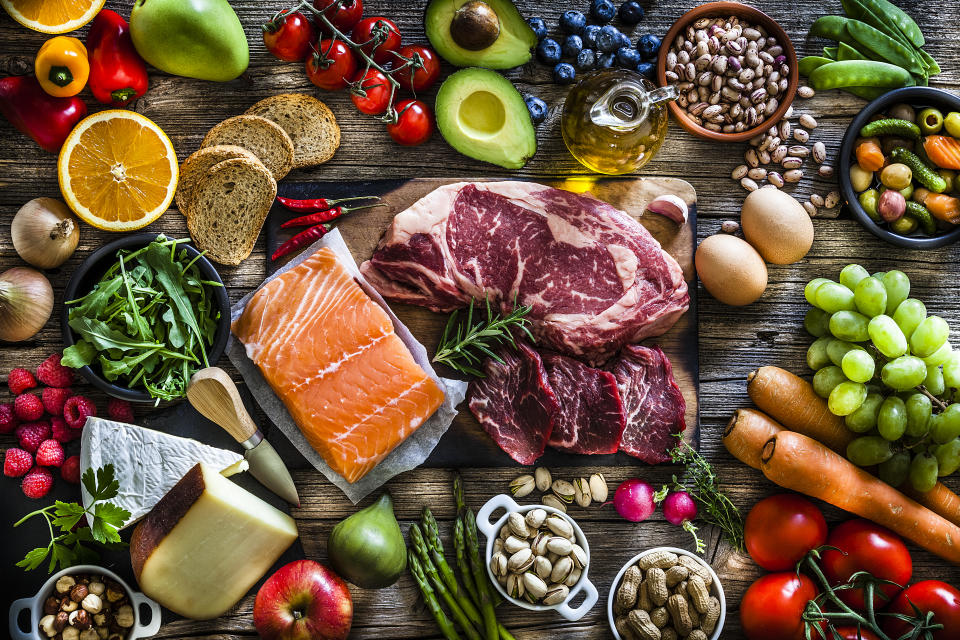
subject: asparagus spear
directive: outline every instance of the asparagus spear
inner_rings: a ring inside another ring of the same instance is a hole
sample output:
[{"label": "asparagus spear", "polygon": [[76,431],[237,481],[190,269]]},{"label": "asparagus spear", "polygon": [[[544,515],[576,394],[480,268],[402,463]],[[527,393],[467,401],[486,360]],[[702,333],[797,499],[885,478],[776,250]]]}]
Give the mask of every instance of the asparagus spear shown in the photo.
[{"label": "asparagus spear", "polygon": [[466,509],[464,514],[466,534],[468,549],[468,559],[475,582],[477,586],[486,634],[486,640],[498,640],[498,630],[495,612],[491,597],[491,587],[488,582],[485,574],[484,567],[479,555],[479,544],[475,516],[471,509]]},{"label": "asparagus spear", "polygon": [[462,640],[453,625],[440,606],[435,594],[424,575],[422,567],[416,555],[412,550],[408,550],[408,564],[423,596],[424,601],[441,631],[447,640]]},{"label": "asparagus spear", "polygon": [[460,586],[453,571],[446,560],[437,522],[428,507],[424,507],[422,521],[424,532],[426,536],[426,545],[437,568],[447,588],[472,622],[479,626],[483,624],[481,615],[468,596]]},{"label": "asparagus spear", "polygon": [[[424,572],[429,578],[431,584],[444,600],[454,619],[470,640],[480,640],[480,636],[457,601],[443,583],[430,557],[419,525],[415,523],[411,525],[409,535]],[[494,626],[494,634],[497,631]]]},{"label": "asparagus spear", "polygon": [[479,594],[468,564],[466,553],[464,538],[464,528],[463,521],[458,514],[454,526],[454,543],[457,565],[461,575],[461,578],[467,591],[476,607],[480,606]]}]

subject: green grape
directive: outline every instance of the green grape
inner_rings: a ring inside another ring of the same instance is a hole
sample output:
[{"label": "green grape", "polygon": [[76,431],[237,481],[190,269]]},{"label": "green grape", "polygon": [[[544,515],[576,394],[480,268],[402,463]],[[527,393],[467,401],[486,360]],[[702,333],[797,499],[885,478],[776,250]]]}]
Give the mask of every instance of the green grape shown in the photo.
[{"label": "green grape", "polygon": [[906,274],[898,270],[892,270],[885,273],[881,279],[887,292],[887,298],[886,315],[892,315],[899,305],[909,296],[910,286],[910,281]]},{"label": "green grape", "polygon": [[872,356],[864,350],[856,349],[852,349],[845,354],[841,361],[841,367],[846,377],[852,381],[860,383],[864,383],[873,378],[875,371],[875,362]]},{"label": "green grape", "polygon": [[848,351],[856,349],[862,350],[862,347],[842,340],[834,339],[829,343],[828,343],[826,348],[828,356],[835,365],[840,366],[843,358]]},{"label": "green grape", "polygon": [[930,491],[937,484],[938,470],[938,462],[937,458],[930,454],[924,452],[917,455],[912,459],[909,476],[911,484],[916,491],[923,492]]},{"label": "green grape", "polygon": [[929,356],[922,358],[927,366],[935,366],[944,364],[950,360],[952,356],[952,347],[948,340],[939,349]]},{"label": "green grape", "polygon": [[880,408],[885,398],[880,394],[875,392],[869,392],[862,405],[855,411],[845,417],[845,423],[848,429],[856,433],[867,433],[876,427]]},{"label": "green grape", "polygon": [[869,334],[867,328],[869,320],[867,317],[854,311],[839,311],[830,316],[829,323],[829,330],[835,337],[852,342],[863,342],[869,340]]},{"label": "green grape", "polygon": [[805,315],[804,326],[809,334],[818,338],[826,335],[829,331],[829,324],[831,316],[820,309],[811,307]]},{"label": "green grape", "polygon": [[879,413],[877,427],[880,434],[883,438],[889,441],[894,442],[900,439],[905,432],[907,425],[907,417],[905,404],[902,399],[896,396],[890,396],[884,400]]},{"label": "green grape", "polygon": [[816,278],[807,283],[804,290],[804,296],[808,303],[813,306],[817,306],[815,294],[817,289],[820,285],[831,281],[826,278]]},{"label": "green grape", "polygon": [[896,453],[889,459],[879,464],[878,469],[878,477],[889,485],[895,488],[900,486],[907,480],[911,466],[911,458],[909,452],[901,451]]},{"label": "green grape", "polygon": [[927,371],[923,361],[914,356],[905,356],[897,358],[885,364],[881,370],[881,378],[884,384],[898,391],[904,391],[917,386],[922,383],[926,376]]},{"label": "green grape", "polygon": [[945,389],[943,373],[939,366],[927,366],[927,375],[923,383],[924,387],[933,395],[938,396],[944,393]]},{"label": "green grape", "polygon": [[815,296],[817,302],[816,306],[829,313],[833,313],[844,310],[852,311],[856,309],[854,301],[854,293],[846,287],[838,283],[832,282],[826,282],[817,287]]},{"label": "green grape", "polygon": [[938,476],[942,477],[952,475],[960,466],[960,437],[940,445],[935,449],[934,454],[938,462]]},{"label": "green grape", "polygon": [[865,278],[869,277],[869,273],[865,268],[858,264],[847,264],[841,271],[839,277],[839,282],[853,291],[858,283]]},{"label": "green grape", "polygon": [[932,402],[927,396],[921,393],[916,393],[909,396],[905,403],[907,422],[905,434],[914,438],[921,438],[927,434],[929,427],[929,423],[932,413]]},{"label": "green grape", "polygon": [[930,433],[935,443],[942,444],[948,442],[956,437],[960,436],[960,404],[956,403],[951,403],[944,411],[940,413],[934,425],[931,426]]},{"label": "green grape", "polygon": [[910,345],[912,353],[920,358],[933,355],[949,338],[949,324],[939,316],[929,316],[915,329],[910,338]]},{"label": "green grape", "polygon": [[905,336],[909,339],[915,329],[926,317],[926,308],[922,301],[914,298],[908,298],[899,305],[893,315],[893,318],[901,329]]},{"label": "green grape", "polygon": [[831,362],[826,350],[828,344],[833,339],[827,336],[823,336],[814,341],[807,350],[806,360],[808,365],[812,370],[816,371],[831,364]]},{"label": "green grape", "polygon": [[863,403],[867,395],[866,387],[861,383],[846,381],[838,384],[831,391],[828,397],[828,408],[834,414],[840,416],[845,416],[857,410]]},{"label": "green grape", "polygon": [[908,349],[907,341],[899,327],[891,317],[886,315],[878,315],[870,320],[868,324],[868,334],[873,343],[882,354],[889,358],[896,358],[905,354]]},{"label": "green grape", "polygon": [[945,386],[956,389],[956,388],[960,388],[960,353],[955,353],[951,356],[950,360],[943,365],[943,378]]},{"label": "green grape", "polygon": [[828,398],[835,387],[841,383],[848,381],[839,366],[827,366],[817,371],[813,378],[813,386],[816,393],[823,398]]},{"label": "green grape", "polygon": [[879,271],[872,274],[871,277],[873,277],[879,280],[882,280],[886,272]]},{"label": "green grape", "polygon": [[887,298],[887,292],[882,282],[878,279],[874,277],[868,277],[860,281],[857,285],[855,291],[855,305],[861,313],[869,317],[873,317],[884,313],[886,308]]},{"label": "green grape", "polygon": [[862,436],[855,439],[848,444],[846,452],[847,458],[856,465],[862,467],[866,467],[880,464],[890,459],[894,453],[890,442],[879,436],[871,436]]}]

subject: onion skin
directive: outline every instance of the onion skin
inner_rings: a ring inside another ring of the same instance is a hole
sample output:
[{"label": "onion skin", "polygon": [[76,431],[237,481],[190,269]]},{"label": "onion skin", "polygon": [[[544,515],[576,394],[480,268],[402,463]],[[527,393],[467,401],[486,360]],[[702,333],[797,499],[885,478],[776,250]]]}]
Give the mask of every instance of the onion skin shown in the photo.
[{"label": "onion skin", "polygon": [[31,338],[43,328],[50,316],[53,308],[54,296],[52,288],[46,277],[37,270],[26,267],[14,267],[0,274],[0,340],[11,342],[20,342]]},{"label": "onion skin", "polygon": [[48,269],[60,266],[75,252],[79,239],[79,228],[78,221],[64,203],[56,199],[41,197],[28,202],[17,212],[11,224],[11,235],[14,247],[20,257],[33,266],[43,269]]}]

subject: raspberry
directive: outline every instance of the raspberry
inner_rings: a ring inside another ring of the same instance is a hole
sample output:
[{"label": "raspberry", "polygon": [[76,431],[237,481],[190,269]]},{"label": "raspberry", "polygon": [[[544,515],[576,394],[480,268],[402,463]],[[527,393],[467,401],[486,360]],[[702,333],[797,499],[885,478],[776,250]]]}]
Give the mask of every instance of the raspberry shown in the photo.
[{"label": "raspberry", "polygon": [[29,389],[36,387],[37,383],[30,371],[23,368],[13,368],[8,375],[8,385],[11,391],[14,395],[18,395]]},{"label": "raspberry", "polygon": [[96,416],[96,406],[91,400],[81,395],[76,395],[68,399],[65,404],[63,414],[67,423],[71,428],[78,429],[82,429],[88,416]]},{"label": "raspberry", "polygon": [[46,412],[53,416],[61,416],[63,413],[63,408],[67,399],[72,396],[72,391],[68,388],[63,388],[47,387],[43,389],[41,396],[42,403]]},{"label": "raspberry", "polygon": [[35,453],[42,442],[50,438],[51,434],[51,429],[50,424],[44,421],[23,423],[17,427],[15,433],[17,437],[21,448],[33,453]]},{"label": "raspberry", "polygon": [[51,387],[64,388],[71,386],[74,380],[74,372],[69,368],[61,365],[61,354],[57,353],[51,355],[37,367],[37,377],[41,383]]},{"label": "raspberry", "polygon": [[79,484],[81,479],[80,468],[80,460],[79,456],[75,455],[66,459],[61,466],[61,476],[68,482],[74,484]]},{"label": "raspberry", "polygon": [[24,477],[21,485],[23,492],[28,498],[37,499],[44,497],[52,487],[53,481],[52,473],[44,467],[34,466]]},{"label": "raspberry", "polygon": [[14,407],[13,403],[4,403],[0,405],[0,433],[4,434],[13,432],[19,422],[14,413]]},{"label": "raspberry", "polygon": [[8,448],[5,453],[4,464],[4,475],[10,477],[20,477],[27,473],[33,465],[33,459],[30,453],[22,449],[16,448]]},{"label": "raspberry", "polygon": [[52,438],[63,444],[70,442],[80,437],[81,431],[77,429],[70,428],[62,417],[56,416],[50,418],[52,430]]},{"label": "raspberry", "polygon": [[65,456],[62,444],[53,439],[46,439],[39,446],[36,453],[36,462],[38,466],[55,467],[59,467],[63,463]]},{"label": "raspberry", "polygon": [[44,413],[44,408],[40,399],[35,394],[29,393],[22,393],[15,398],[14,405],[14,413],[20,420],[27,421],[32,421],[40,419]]},{"label": "raspberry", "polygon": [[132,423],[134,420],[134,415],[132,405],[127,401],[119,399],[111,398],[108,402],[107,412],[110,419],[121,422]]}]

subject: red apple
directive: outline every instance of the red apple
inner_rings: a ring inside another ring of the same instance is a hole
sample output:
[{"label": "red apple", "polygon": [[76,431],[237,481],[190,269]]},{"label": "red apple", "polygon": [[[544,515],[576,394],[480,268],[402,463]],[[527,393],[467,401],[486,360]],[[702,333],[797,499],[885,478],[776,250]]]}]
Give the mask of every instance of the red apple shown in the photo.
[{"label": "red apple", "polygon": [[344,640],[350,632],[353,612],[352,600],[347,584],[329,568],[315,561],[305,559],[292,562],[282,567],[269,577],[257,593],[254,607],[253,622],[258,632],[264,640]]}]

